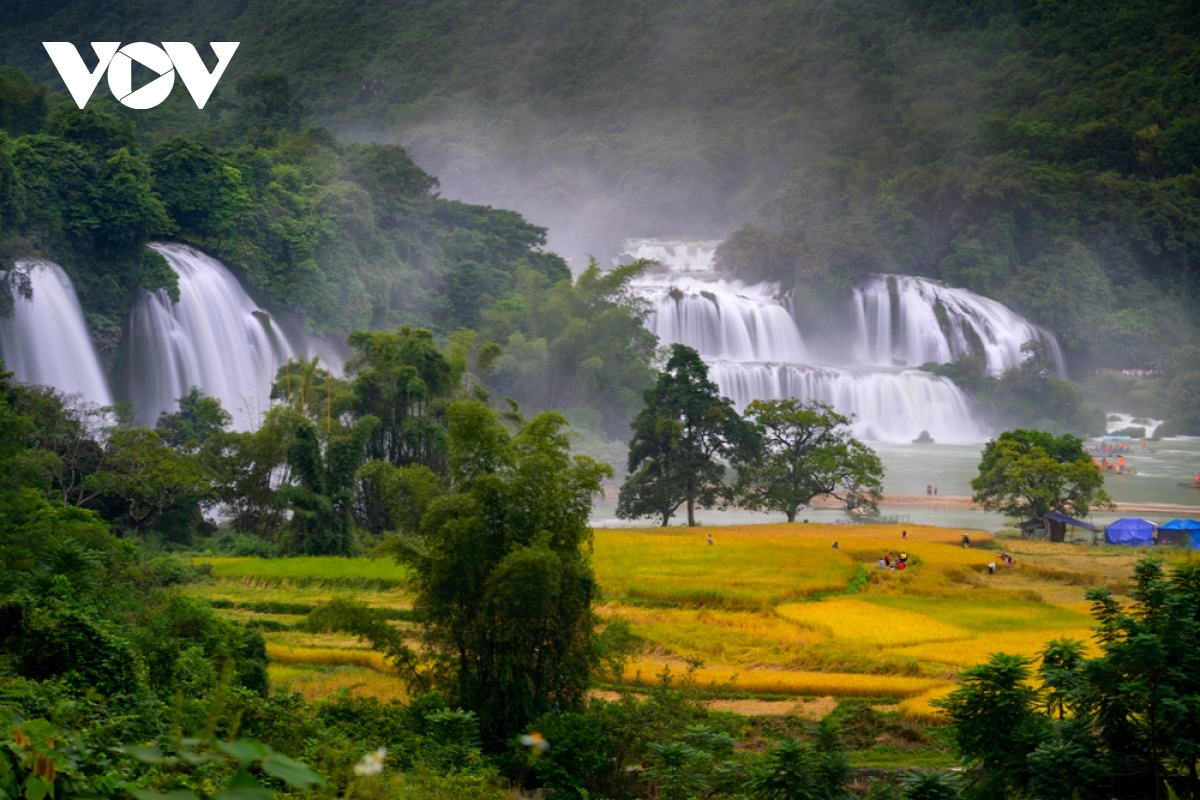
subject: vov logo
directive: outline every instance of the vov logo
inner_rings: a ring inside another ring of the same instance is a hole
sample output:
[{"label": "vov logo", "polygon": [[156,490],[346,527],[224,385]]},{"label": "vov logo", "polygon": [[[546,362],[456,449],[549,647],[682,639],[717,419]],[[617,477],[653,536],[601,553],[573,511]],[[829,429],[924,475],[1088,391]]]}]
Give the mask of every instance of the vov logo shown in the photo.
[{"label": "vov logo", "polygon": [[[161,47],[145,42],[135,42],[121,46],[121,42],[92,42],[91,46],[98,59],[95,69],[89,70],[75,46],[68,42],[42,42],[79,109],[83,109],[91,97],[102,75],[107,71],[109,89],[116,99],[125,106],[135,109],[148,109],[158,106],[170,95],[177,71],[199,109],[203,109],[238,47],[240,42],[211,42],[210,46],[217,57],[217,65],[210,73],[194,46],[186,42],[163,42]],[[132,65],[136,61],[159,76],[135,91],[132,86]]]}]

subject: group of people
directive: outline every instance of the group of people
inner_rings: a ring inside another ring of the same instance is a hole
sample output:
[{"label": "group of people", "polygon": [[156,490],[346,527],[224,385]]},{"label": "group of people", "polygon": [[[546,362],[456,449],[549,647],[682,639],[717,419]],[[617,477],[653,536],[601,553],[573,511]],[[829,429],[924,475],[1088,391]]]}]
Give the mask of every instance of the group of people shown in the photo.
[{"label": "group of people", "polygon": [[1124,473],[1126,466],[1125,456],[1121,455],[1115,460],[1111,460],[1106,456],[1098,461],[1096,457],[1092,457],[1092,463],[1098,467],[1102,471],[1114,471],[1119,474]]},{"label": "group of people", "polygon": [[[1012,568],[1015,563],[1015,559],[1009,554],[1002,552],[998,555],[999,560],[1004,563],[1007,567]],[[994,575],[997,568],[996,562],[991,562],[986,566],[990,575]]]},{"label": "group of people", "polygon": [[893,553],[889,551],[878,561],[878,569],[906,570],[907,566],[908,555],[905,551],[901,551],[897,556],[893,556]]},{"label": "group of people", "polygon": [[928,496],[936,496],[938,493],[938,488],[935,486],[927,485],[926,492]]}]

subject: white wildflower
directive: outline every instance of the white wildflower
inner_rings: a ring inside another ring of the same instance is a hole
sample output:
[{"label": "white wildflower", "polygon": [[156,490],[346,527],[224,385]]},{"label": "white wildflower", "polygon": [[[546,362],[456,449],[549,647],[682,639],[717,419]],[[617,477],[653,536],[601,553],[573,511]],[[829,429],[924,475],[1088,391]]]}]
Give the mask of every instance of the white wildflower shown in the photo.
[{"label": "white wildflower", "polygon": [[387,754],[387,748],[381,747],[373,753],[369,753],[362,758],[353,768],[355,775],[361,777],[378,775],[382,772]]}]

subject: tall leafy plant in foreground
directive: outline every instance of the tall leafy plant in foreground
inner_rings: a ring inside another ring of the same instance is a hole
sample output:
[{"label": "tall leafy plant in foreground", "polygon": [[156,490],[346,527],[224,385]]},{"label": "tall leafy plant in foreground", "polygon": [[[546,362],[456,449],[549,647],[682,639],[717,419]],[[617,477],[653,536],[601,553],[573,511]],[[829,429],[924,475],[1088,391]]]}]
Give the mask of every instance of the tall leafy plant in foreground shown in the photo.
[{"label": "tall leafy plant in foreground", "polygon": [[1131,604],[1119,603],[1108,590],[1090,590],[1100,656],[1085,659],[1080,643],[1058,641],[1048,644],[1035,676],[1030,659],[998,653],[987,663],[965,671],[963,684],[940,703],[954,723],[953,740],[965,762],[977,768],[972,775],[974,797],[1028,796],[1042,800],[1072,796],[1087,800],[1200,796],[1200,677],[1200,564],[1184,564],[1168,577],[1160,563],[1147,558],[1137,565]]},{"label": "tall leafy plant in foreground", "polygon": [[[550,710],[577,708],[583,700],[596,651],[593,641],[596,619],[590,607],[598,592],[590,562],[592,502],[612,469],[585,456],[571,456],[565,420],[555,413],[540,414],[512,435],[486,406],[476,401],[459,401],[447,408],[450,489],[428,502],[417,534],[399,538],[400,558],[415,569],[415,613],[424,620],[425,676],[456,705],[478,714],[485,748],[496,750],[538,716]],[[375,461],[376,477],[385,481],[390,466]]]}]

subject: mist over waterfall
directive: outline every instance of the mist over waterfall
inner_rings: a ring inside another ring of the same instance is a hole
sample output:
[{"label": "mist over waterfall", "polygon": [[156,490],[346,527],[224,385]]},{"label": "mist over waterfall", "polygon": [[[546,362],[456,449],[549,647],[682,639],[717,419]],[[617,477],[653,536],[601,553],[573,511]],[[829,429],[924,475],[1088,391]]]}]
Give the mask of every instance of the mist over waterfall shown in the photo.
[{"label": "mist over waterfall", "polygon": [[988,433],[973,416],[968,399],[951,380],[912,368],[928,362],[944,363],[975,349],[984,354],[991,375],[1025,360],[1019,346],[1029,339],[1045,339],[1061,371],[1062,355],[1053,336],[996,301],[923,278],[878,276],[856,290],[845,312],[845,328],[822,332],[820,342],[836,342],[836,347],[806,341],[792,312],[791,296],[772,281],[749,285],[715,271],[712,264],[717,242],[677,242],[642,239],[626,243],[627,258],[654,259],[663,266],[640,277],[631,289],[652,304],[646,325],[664,344],[680,343],[695,348],[710,366],[710,375],[740,410],[755,399],[799,398],[826,401],[842,413],[855,415],[854,432],[863,439],[908,443],[927,430],[935,440],[948,443],[984,441]]},{"label": "mist over waterfall", "polygon": [[930,279],[907,276],[877,276],[854,291],[854,363],[875,366],[919,366],[927,362],[946,363],[978,346],[985,355],[989,374],[996,376],[1025,360],[1020,345],[1034,339],[1046,341],[1061,377],[1066,377],[1063,356],[1056,340],[1049,332],[1029,322],[1003,304],[964,289],[949,287]]},{"label": "mist over waterfall", "polygon": [[270,405],[270,386],[277,369],[293,358],[320,352],[322,364],[340,373],[342,360],[314,337],[291,336],[254,301],[229,270],[217,260],[180,244],[152,244],[179,276],[179,302],[173,303],[165,290],[143,294],[131,310],[126,360],[126,384],[143,424],[153,425],[160,413],[177,408],[177,400],[194,386],[219,399],[233,418],[233,426],[241,431],[253,427]]},{"label": "mist over waterfall", "polygon": [[0,356],[19,382],[52,386],[65,394],[80,394],[85,401],[101,405],[112,405],[113,399],[88,331],[74,287],[64,270],[56,264],[39,262],[17,262],[16,269],[27,272],[33,296],[27,299],[14,293],[14,308],[11,317],[0,317]]}]

